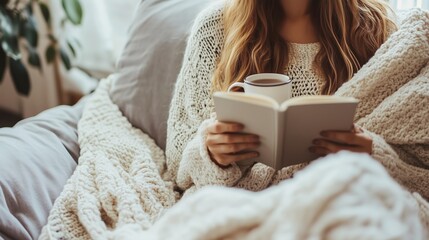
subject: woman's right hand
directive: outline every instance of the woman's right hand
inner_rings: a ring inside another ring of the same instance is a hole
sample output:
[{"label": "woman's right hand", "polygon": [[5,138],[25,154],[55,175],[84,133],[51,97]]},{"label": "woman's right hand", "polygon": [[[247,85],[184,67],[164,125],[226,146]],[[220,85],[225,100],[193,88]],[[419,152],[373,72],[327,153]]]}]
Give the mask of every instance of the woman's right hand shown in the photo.
[{"label": "woman's right hand", "polygon": [[229,123],[216,121],[208,126],[208,135],[206,141],[206,143],[211,159],[216,163],[222,167],[226,167],[232,163],[239,161],[257,157],[260,154],[255,150],[260,144],[258,135],[241,133],[244,127],[242,124],[236,123]]}]

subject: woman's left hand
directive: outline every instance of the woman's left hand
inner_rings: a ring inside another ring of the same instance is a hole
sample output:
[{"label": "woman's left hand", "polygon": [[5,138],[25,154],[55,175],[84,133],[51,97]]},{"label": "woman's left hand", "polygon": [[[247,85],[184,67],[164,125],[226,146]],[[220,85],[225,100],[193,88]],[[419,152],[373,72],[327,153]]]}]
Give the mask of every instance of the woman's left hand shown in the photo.
[{"label": "woman's left hand", "polygon": [[312,141],[314,145],[309,148],[310,151],[319,155],[324,156],[329,154],[338,152],[342,150],[347,150],[353,152],[365,153],[372,154],[372,138],[363,132],[361,128],[355,125],[351,131],[324,131],[320,133],[323,138],[319,138]]}]

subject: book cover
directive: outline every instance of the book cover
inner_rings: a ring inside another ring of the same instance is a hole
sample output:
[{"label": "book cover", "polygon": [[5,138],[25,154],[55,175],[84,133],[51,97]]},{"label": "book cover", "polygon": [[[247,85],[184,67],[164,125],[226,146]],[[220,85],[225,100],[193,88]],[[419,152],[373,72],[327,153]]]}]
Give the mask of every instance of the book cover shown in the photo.
[{"label": "book cover", "polygon": [[351,129],[353,125],[353,120],[358,102],[355,98],[322,95],[324,96],[303,96],[292,98],[280,104],[268,97],[262,95],[232,92],[216,92],[214,96],[215,110],[217,114],[217,120],[225,122],[237,122],[244,125],[243,132],[259,135],[261,144],[257,150],[261,155],[257,158],[243,161],[237,164],[249,165],[255,162],[260,162],[276,169],[280,169],[284,167],[310,161],[319,157],[308,150],[315,138],[320,138],[320,132],[326,130],[332,130],[347,131]]}]

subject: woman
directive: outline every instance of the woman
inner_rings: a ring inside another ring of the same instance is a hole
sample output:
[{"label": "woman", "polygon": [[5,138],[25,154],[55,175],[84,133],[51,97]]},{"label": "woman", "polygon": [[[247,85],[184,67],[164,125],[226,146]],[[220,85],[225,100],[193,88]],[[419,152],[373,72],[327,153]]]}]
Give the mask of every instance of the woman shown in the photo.
[{"label": "woman", "polygon": [[[168,123],[167,150],[167,164],[169,175],[182,190],[192,189],[211,184],[240,187],[251,190],[260,190],[289,177],[302,166],[292,166],[276,172],[272,169],[261,164],[256,164],[249,169],[240,169],[236,163],[242,160],[256,157],[259,144],[258,136],[238,133],[244,128],[238,123],[227,123],[215,121],[211,92],[225,90],[234,82],[241,81],[248,75],[265,72],[284,73],[293,79],[292,96],[323,94],[332,94],[370,59],[396,26],[388,17],[388,8],[382,0],[342,0],[338,1],[324,0],[232,0],[223,5],[204,11],[197,20],[189,40],[184,62],[175,90]],[[309,150],[322,156],[342,150],[346,150],[371,154],[372,139],[356,125],[351,132],[341,132],[331,131],[323,133],[324,139],[315,139]]]}]

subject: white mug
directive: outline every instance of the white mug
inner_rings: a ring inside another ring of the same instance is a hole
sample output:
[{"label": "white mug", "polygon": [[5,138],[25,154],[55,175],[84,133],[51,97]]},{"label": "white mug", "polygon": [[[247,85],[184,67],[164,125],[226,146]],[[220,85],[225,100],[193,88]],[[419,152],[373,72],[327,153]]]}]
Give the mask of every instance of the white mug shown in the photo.
[{"label": "white mug", "polygon": [[240,82],[233,83],[228,89],[228,93],[235,87],[239,87],[243,88],[245,93],[251,93],[264,95],[272,98],[278,102],[279,104],[291,98],[292,94],[292,90],[291,81],[289,77],[285,75],[281,74],[271,73],[261,73],[248,76],[244,81],[244,83]]}]

